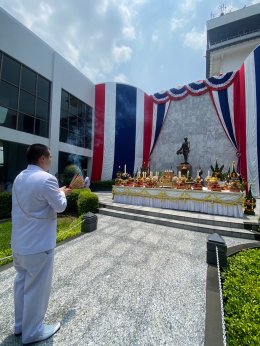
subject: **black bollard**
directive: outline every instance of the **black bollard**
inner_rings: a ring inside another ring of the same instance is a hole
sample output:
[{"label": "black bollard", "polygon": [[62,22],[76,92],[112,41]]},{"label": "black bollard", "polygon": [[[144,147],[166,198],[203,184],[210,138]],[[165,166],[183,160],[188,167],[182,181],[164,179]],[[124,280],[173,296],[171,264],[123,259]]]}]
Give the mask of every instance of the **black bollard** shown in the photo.
[{"label": "black bollard", "polygon": [[223,268],[227,266],[227,246],[224,240],[219,234],[215,233],[210,235],[209,234],[207,241],[207,263],[210,265],[217,266],[216,247],[218,248],[218,252],[219,262],[220,267]]},{"label": "black bollard", "polygon": [[96,230],[97,226],[97,216],[94,214],[90,212],[89,212],[83,216],[83,220],[84,220],[81,226],[81,232],[86,233],[91,232],[95,230]]}]

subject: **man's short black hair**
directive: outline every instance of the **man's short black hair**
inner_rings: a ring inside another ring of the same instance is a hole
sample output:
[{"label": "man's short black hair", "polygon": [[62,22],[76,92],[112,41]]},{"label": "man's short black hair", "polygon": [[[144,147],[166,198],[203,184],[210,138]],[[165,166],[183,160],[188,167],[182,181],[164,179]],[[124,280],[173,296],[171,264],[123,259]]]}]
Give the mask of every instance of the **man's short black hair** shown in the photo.
[{"label": "man's short black hair", "polygon": [[49,149],[46,145],[40,144],[36,143],[38,144],[33,144],[28,147],[27,150],[26,155],[28,164],[35,164],[37,163],[39,158],[43,155],[47,157],[50,155]]}]

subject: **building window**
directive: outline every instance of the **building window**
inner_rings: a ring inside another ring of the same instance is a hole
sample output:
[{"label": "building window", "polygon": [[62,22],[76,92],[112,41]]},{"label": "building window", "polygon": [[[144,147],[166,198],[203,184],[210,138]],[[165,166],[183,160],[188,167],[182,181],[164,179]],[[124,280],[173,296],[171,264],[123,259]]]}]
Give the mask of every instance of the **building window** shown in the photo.
[{"label": "building window", "polygon": [[49,134],[50,97],[50,92],[51,82],[24,65],[0,51],[0,126],[6,127],[37,135],[48,138]]},{"label": "building window", "polygon": [[92,135],[92,127],[93,109],[89,106],[64,90],[62,90],[61,99],[60,126],[60,141],[81,147],[91,149]]}]

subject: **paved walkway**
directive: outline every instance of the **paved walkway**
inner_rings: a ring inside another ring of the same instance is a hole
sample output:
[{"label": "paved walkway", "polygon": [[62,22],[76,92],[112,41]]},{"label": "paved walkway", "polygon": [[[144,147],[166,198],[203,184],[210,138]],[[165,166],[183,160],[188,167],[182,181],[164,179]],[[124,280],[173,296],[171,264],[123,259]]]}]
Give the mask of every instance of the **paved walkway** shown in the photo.
[{"label": "paved walkway", "polygon": [[[115,218],[99,214],[97,230],[60,246],[56,250],[54,279],[51,298],[45,323],[61,322],[61,329],[55,336],[38,345],[82,345],[86,346],[147,345],[195,346],[204,344],[206,280],[206,244],[207,234],[192,232],[134,221]],[[14,271],[12,267],[0,273],[0,345],[21,345],[21,338],[12,335],[13,321],[13,307],[12,290]],[[227,246],[231,246],[247,242],[247,240],[235,239],[226,237]]]}]

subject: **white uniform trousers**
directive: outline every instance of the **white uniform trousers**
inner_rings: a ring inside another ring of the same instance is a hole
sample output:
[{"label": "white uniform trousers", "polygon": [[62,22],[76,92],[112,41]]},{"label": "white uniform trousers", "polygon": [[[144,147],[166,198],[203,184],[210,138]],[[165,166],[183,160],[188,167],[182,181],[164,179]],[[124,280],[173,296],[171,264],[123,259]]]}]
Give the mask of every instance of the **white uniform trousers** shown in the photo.
[{"label": "white uniform trousers", "polygon": [[43,321],[48,305],[50,295],[53,271],[54,249],[51,250],[31,255],[21,255],[13,252],[14,266],[16,270],[16,275],[14,285],[15,326],[15,332],[18,333],[22,332],[22,342],[27,343],[32,341],[40,335],[43,330]]}]

